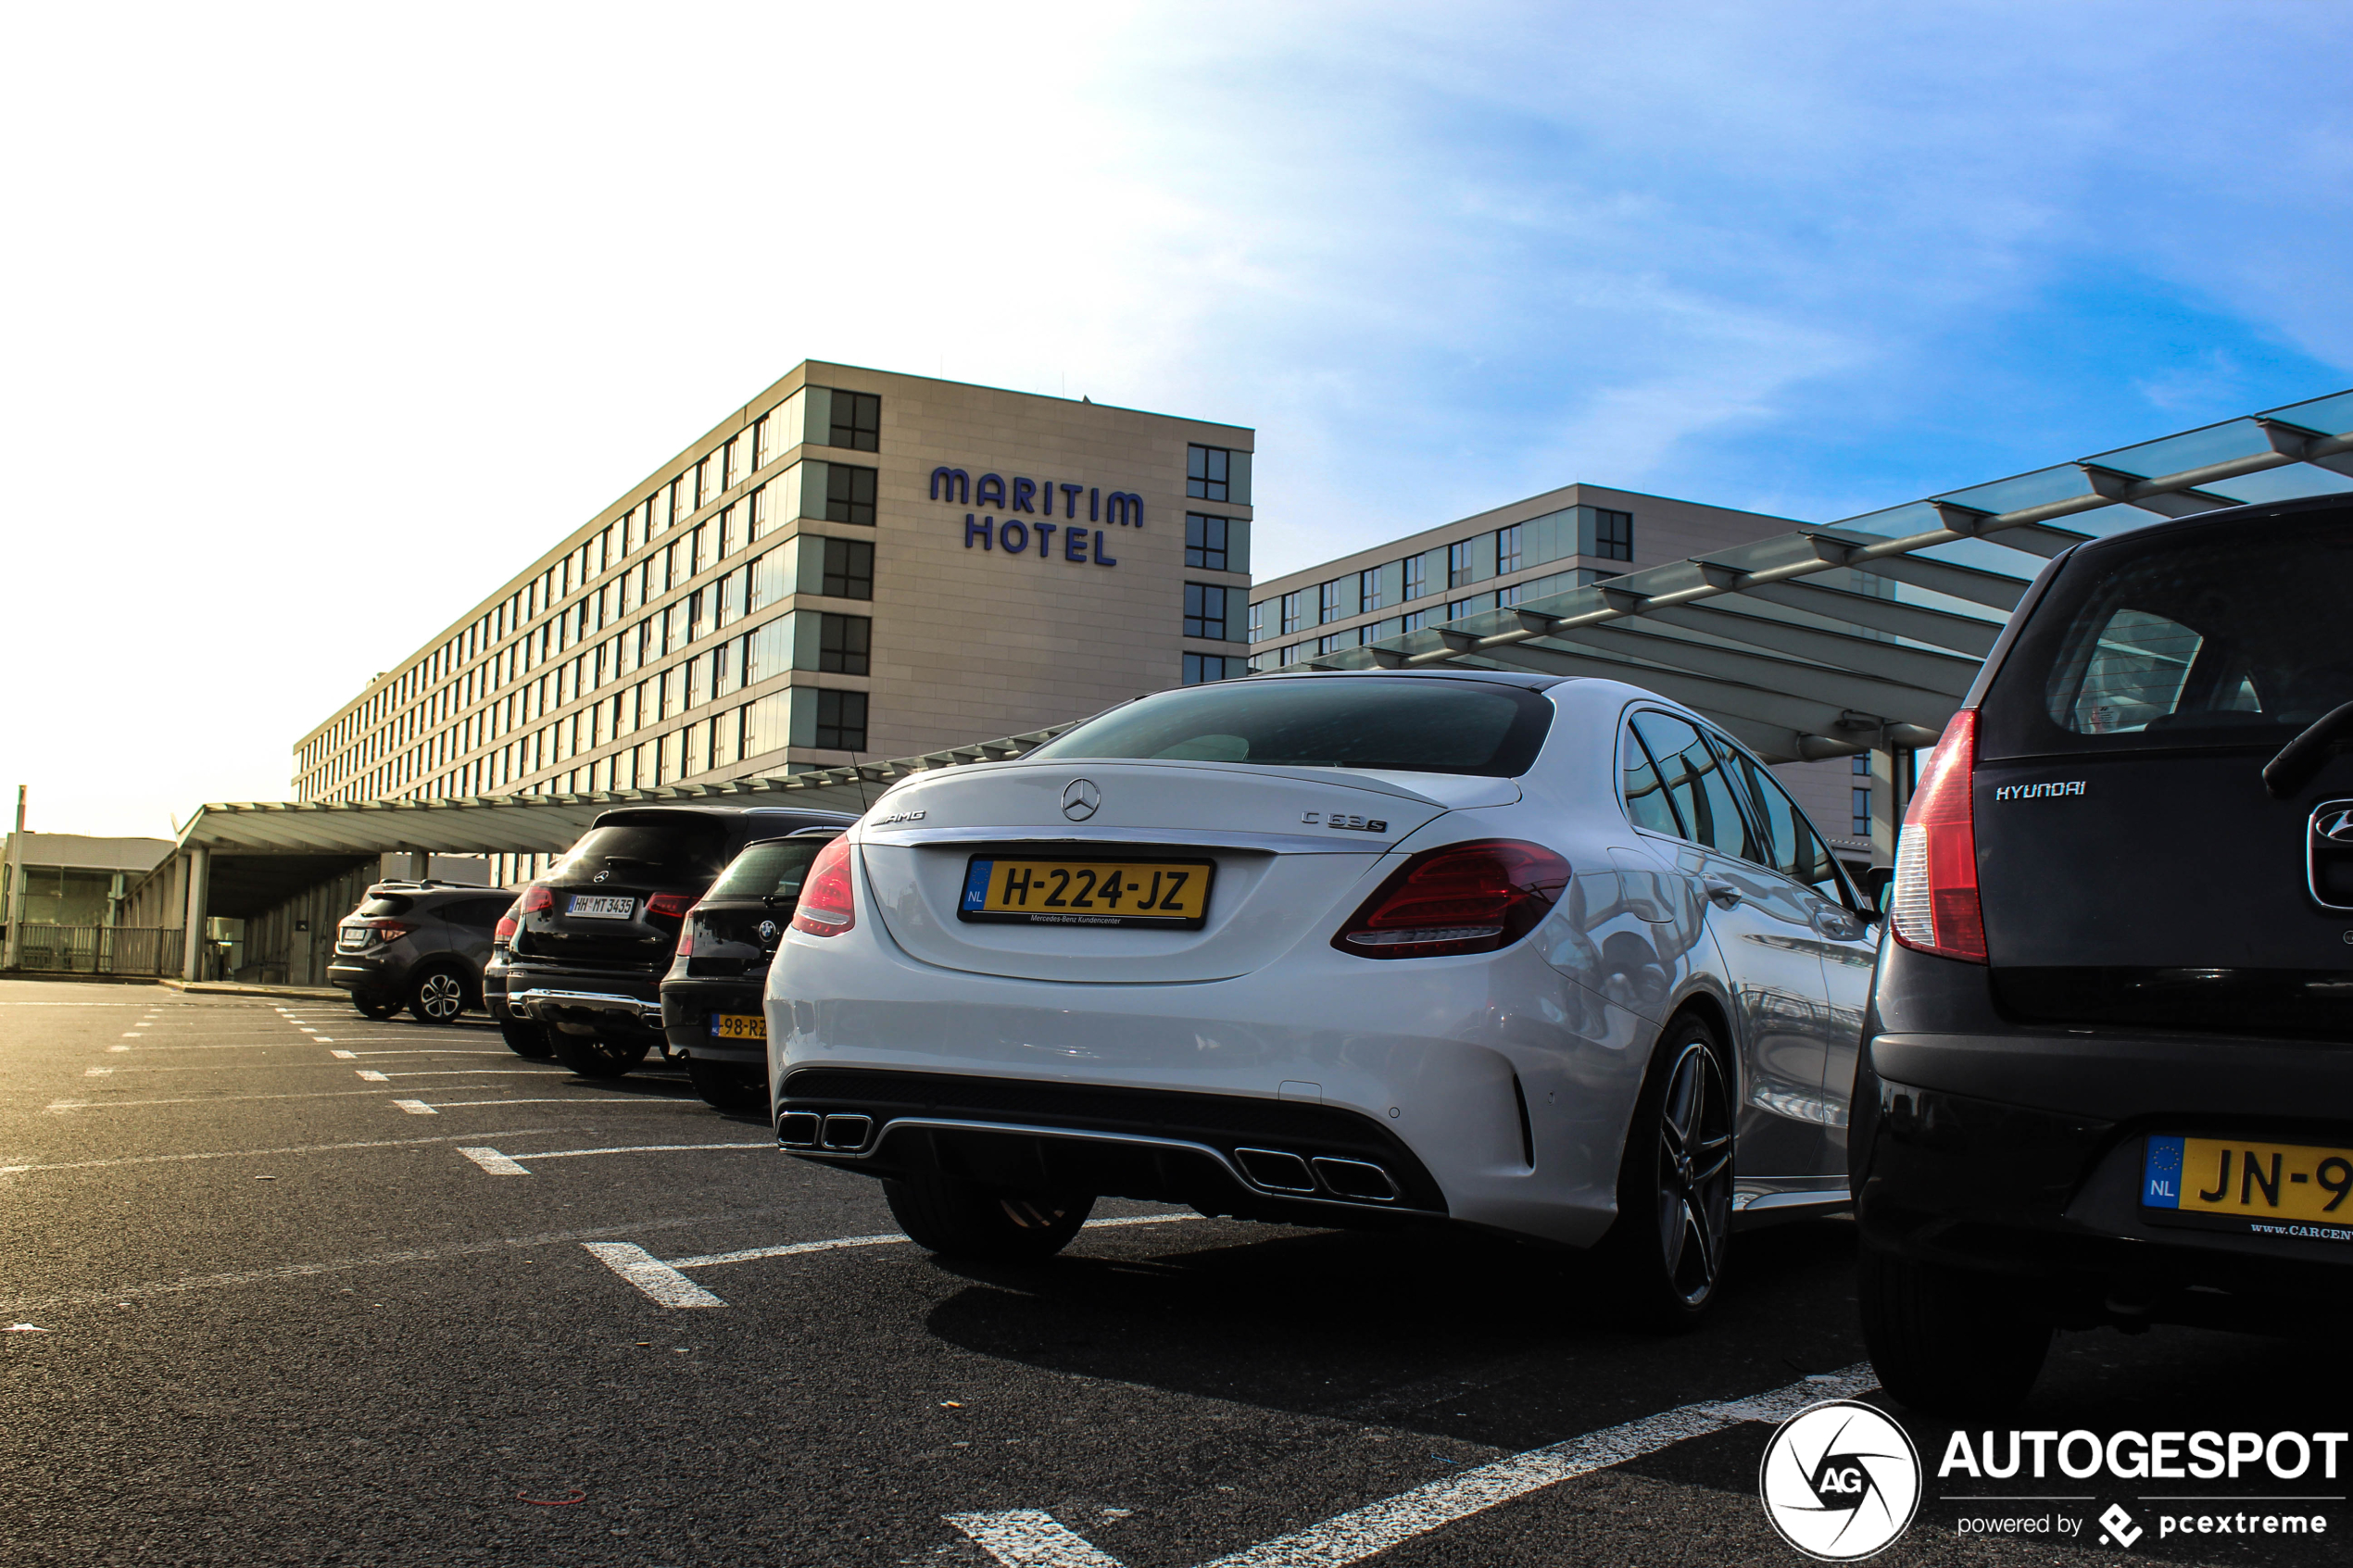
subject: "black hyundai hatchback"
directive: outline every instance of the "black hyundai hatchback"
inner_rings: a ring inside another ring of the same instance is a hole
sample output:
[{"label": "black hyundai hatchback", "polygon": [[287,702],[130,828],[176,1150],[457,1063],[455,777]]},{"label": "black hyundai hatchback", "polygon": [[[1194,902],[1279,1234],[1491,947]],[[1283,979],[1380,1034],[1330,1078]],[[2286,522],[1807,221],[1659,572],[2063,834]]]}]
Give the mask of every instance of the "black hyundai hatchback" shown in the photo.
[{"label": "black hyundai hatchback", "polygon": [[1851,1114],[1865,1336],[1886,1387],[1916,1409],[1956,1416],[1996,1411],[2025,1397],[2057,1328],[2180,1323],[2284,1333],[2353,1310],[2353,646],[2344,629],[2353,593],[2353,504],[2339,496],[2208,513],[2082,545],[2052,562],[2030,590],[1926,766],[1906,817]]},{"label": "black hyundai hatchback", "polygon": [[793,918],[803,881],[819,850],[844,830],[824,825],[747,845],[688,912],[671,969],[660,986],[668,1056],[685,1060],[690,1079],[703,1098],[718,1110],[766,1111],[769,1100],[763,996],[768,971],[783,932]]},{"label": "black hyundai hatchback", "polygon": [[672,962],[686,912],[749,840],[779,836],[805,827],[846,827],[854,818],[833,812],[712,803],[633,807],[603,813],[547,875],[529,886],[515,905],[513,931],[502,954],[495,950],[485,989],[504,1001],[503,1030],[519,1055],[547,1055],[585,1077],[617,1077],[630,1071],[661,1040],[661,980]]}]

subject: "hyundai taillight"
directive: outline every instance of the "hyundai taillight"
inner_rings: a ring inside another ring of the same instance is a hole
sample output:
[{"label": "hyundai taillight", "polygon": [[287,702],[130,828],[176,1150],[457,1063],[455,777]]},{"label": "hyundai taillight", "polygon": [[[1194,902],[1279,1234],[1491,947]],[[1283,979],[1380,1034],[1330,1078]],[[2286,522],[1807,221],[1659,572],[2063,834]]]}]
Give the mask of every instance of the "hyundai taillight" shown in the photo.
[{"label": "hyundai taillight", "polygon": [[674,919],[682,918],[697,900],[696,896],[683,893],[659,893],[650,896],[647,900],[646,912],[648,916]]},{"label": "hyundai taillight", "polygon": [[547,912],[552,909],[554,899],[553,889],[543,884],[535,884],[527,887],[520,902],[518,912],[523,914]]},{"label": "hyundai taillight", "polygon": [[1977,714],[1973,709],[1956,713],[1928,759],[1907,809],[1900,834],[1889,921],[1894,939],[1915,950],[1970,962],[1986,963],[1987,952],[1975,854],[1972,797]]},{"label": "hyundai taillight", "polygon": [[414,929],[412,925],[397,921],[372,917],[360,922],[379,944],[388,944],[403,938]]},{"label": "hyundai taillight", "polygon": [[855,925],[849,845],[846,837],[835,837],[821,849],[806,873],[790,929],[811,935],[829,936],[844,933]]},{"label": "hyundai taillight", "polygon": [[1571,876],[1571,868],[1557,853],[1528,842],[1497,840],[1442,847],[1420,852],[1391,874],[1333,939],[1333,946],[1356,957],[1401,959],[1495,951],[1518,940],[1543,921]]}]

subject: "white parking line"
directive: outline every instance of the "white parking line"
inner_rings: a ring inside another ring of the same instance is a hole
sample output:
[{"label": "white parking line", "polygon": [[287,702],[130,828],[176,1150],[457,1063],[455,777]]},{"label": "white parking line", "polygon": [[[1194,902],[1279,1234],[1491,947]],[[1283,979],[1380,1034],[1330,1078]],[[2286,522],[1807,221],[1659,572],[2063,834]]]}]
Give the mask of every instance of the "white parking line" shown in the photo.
[{"label": "white parking line", "polygon": [[[1879,1386],[1871,1365],[1864,1361],[1834,1374],[1818,1374],[1749,1399],[1696,1403],[1466,1470],[1203,1564],[1202,1568],[1344,1568],[1419,1536],[1553,1485],[1647,1456],[1688,1439],[1751,1422],[1780,1422],[1821,1400],[1856,1398]],[[948,1515],[947,1519],[1006,1568],[1121,1568],[1118,1562],[1041,1511],[1009,1511]]]},{"label": "white parking line", "polygon": [[357,1060],[357,1054],[347,1049],[336,1049],[330,1052],[332,1058],[342,1060]]},{"label": "white parking line", "polygon": [[434,1115],[438,1112],[434,1108],[414,1099],[393,1099],[392,1105],[407,1113],[414,1115]]},{"label": "white parking line", "polygon": [[[294,1146],[244,1150],[214,1151],[126,1157],[90,1160],[0,1166],[0,1177],[23,1173],[104,1168],[124,1165],[182,1162],[427,1145],[453,1141],[458,1137],[482,1135],[447,1135],[419,1138],[344,1142],[320,1146]],[[541,1129],[515,1129],[501,1135],[522,1135]]]},{"label": "white parking line", "polygon": [[330,1053],[338,1058],[464,1054],[512,1059],[514,1053],[504,1049],[479,1049],[468,1047],[434,1048],[397,1050],[372,1050],[359,1052],[340,1050]]},{"label": "white parking line", "polygon": [[528,1153],[511,1157],[492,1147],[462,1148],[457,1150],[491,1173],[505,1175],[531,1175],[519,1160],[539,1160],[605,1155],[683,1151],[763,1149],[776,1148],[773,1140],[675,1146],[631,1146]]},{"label": "white parking line", "polygon": [[356,1070],[356,1076],[363,1082],[381,1083],[389,1083],[388,1075],[379,1071],[368,1070]]},{"label": "white parking line", "polygon": [[[45,1109],[59,1112],[91,1109],[101,1110],[173,1104],[372,1097],[390,1092],[383,1089],[315,1093],[178,1097],[147,1099],[94,1101],[85,1100],[61,1100],[53,1102]],[[510,1103],[568,1103],[559,1101],[515,1102],[473,1102],[487,1104]],[[494,1085],[468,1085],[463,1087],[489,1088]]]},{"label": "white parking line", "polygon": [[[543,1076],[573,1077],[569,1070],[551,1064],[546,1067],[508,1070],[493,1070],[472,1069],[407,1071],[386,1074],[371,1070],[358,1070],[361,1076],[374,1079],[459,1075],[492,1076]],[[508,1053],[484,1053],[509,1057]]]},{"label": "white parking line", "polygon": [[[724,1307],[725,1301],[686,1278],[680,1270],[835,1250],[908,1243],[909,1237],[900,1233],[786,1244],[665,1261],[658,1260],[635,1244],[603,1244],[587,1248],[601,1261],[653,1299],[671,1307]],[[1087,1222],[1083,1230],[1194,1221],[1202,1217],[1189,1212],[1114,1217]]]},{"label": "white parking line", "polygon": [[[553,1104],[621,1108],[662,1106],[694,1110],[707,1110],[701,1099],[681,1097],[632,1097],[616,1098],[596,1098],[506,1099],[469,1102],[394,1101],[405,1109],[413,1106],[422,1107],[422,1114],[454,1109],[489,1106]],[[496,1085],[460,1085],[452,1088],[490,1088]]]}]

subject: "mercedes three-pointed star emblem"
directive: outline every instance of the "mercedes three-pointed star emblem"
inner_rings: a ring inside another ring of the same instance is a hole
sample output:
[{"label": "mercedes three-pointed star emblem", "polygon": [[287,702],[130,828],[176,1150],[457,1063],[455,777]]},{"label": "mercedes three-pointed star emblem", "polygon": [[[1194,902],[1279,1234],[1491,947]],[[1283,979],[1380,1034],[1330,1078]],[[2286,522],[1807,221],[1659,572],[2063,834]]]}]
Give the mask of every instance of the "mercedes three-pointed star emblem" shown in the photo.
[{"label": "mercedes three-pointed star emblem", "polygon": [[1094,815],[1101,804],[1101,793],[1093,782],[1083,778],[1072,780],[1062,792],[1061,802],[1063,815],[1073,822],[1083,822]]}]

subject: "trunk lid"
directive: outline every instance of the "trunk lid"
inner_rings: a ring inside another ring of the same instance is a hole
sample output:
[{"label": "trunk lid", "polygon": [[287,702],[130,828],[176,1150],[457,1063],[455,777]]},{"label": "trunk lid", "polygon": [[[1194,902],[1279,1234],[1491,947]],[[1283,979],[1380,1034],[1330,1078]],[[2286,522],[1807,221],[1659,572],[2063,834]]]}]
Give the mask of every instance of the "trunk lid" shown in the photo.
[{"label": "trunk lid", "polygon": [[[1519,797],[1512,780],[1185,761],[1074,759],[988,764],[948,771],[895,788],[858,831],[860,859],[884,929],[913,958],[948,968],[1021,979],[1108,983],[1189,983],[1228,978],[1256,970],[1348,911],[1338,909],[1390,847],[1453,808],[1505,804]],[[1197,928],[971,921],[961,917],[974,860],[1017,859],[1152,866],[1190,860],[1208,864],[1207,901]]]},{"label": "trunk lid", "polygon": [[656,817],[648,811],[644,818],[594,827],[540,884],[550,897],[547,908],[522,911],[510,949],[514,957],[597,969],[658,972],[668,967],[681,931],[682,916],[724,866],[731,845],[731,824],[714,816],[679,812]]},{"label": "trunk lid", "polygon": [[2324,831],[2353,808],[2353,757],[2338,754],[2283,799],[2266,789],[2263,766],[2291,738],[2353,695],[2353,670],[2334,626],[2353,583],[2353,513],[2341,507],[2257,529],[2247,519],[2158,526],[2082,547],[2053,581],[1985,692],[1971,800],[1989,966],[1998,997],[2027,1019],[2250,1033],[2353,1033],[2353,832],[2340,847]]}]

